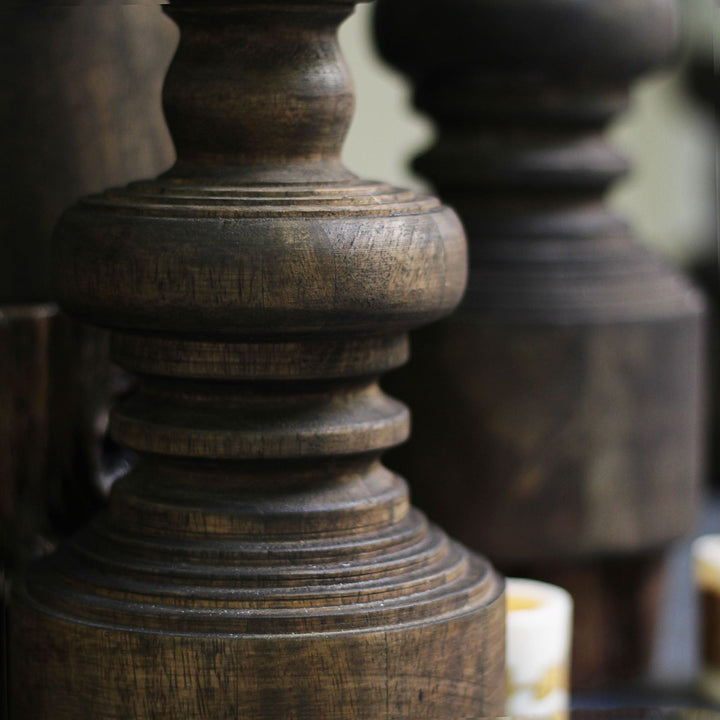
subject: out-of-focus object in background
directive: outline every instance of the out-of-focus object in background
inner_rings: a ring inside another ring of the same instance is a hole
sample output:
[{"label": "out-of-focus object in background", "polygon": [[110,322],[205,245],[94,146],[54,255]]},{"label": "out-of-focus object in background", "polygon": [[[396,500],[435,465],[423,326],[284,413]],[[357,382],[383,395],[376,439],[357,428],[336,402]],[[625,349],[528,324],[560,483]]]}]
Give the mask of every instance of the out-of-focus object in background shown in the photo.
[{"label": "out-of-focus object in background", "polygon": [[609,147],[603,135],[606,125],[626,107],[630,83],[673,57],[678,47],[678,15],[674,0],[449,0],[441,5],[417,0],[379,0],[375,22],[381,53],[414,80],[416,105],[436,119],[439,140],[414,165],[460,213],[472,244],[468,293],[458,312],[449,320],[414,335],[412,365],[388,379],[388,387],[415,408],[413,437],[388,461],[414,480],[414,498],[430,515],[471,547],[488,554],[506,574],[538,578],[567,588],[575,601],[574,687],[596,687],[631,679],[645,670],[651,648],[665,549],[691,527],[699,500],[702,376],[702,301],[698,293],[635,240],[624,223],[602,204],[604,192],[627,171],[627,163]]},{"label": "out-of-focus object in background", "polygon": [[711,701],[720,704],[720,535],[705,535],[694,541],[692,548],[693,565],[695,581],[699,596],[700,612],[700,632],[701,662],[700,689]]},{"label": "out-of-focus object in background", "polygon": [[43,0],[35,3],[6,2],[0,10],[0,75],[3,91],[0,97],[0,136],[2,164],[0,203],[0,302],[43,302],[54,298],[51,282],[50,236],[61,213],[82,194],[104,190],[110,185],[152,175],[172,164],[172,144],[161,112],[160,97],[163,72],[169,63],[178,34],[156,5],[130,7],[119,0],[61,4]]},{"label": "out-of-focus object in background", "polygon": [[[9,2],[0,9],[0,159],[0,407],[0,570],[3,599],[7,594],[6,578],[21,569],[30,556],[45,551],[57,536],[69,533],[88,517],[101,499],[100,477],[108,457],[103,452],[108,396],[122,377],[109,366],[107,333],[73,322],[57,310],[50,281],[50,235],[61,212],[81,195],[161,171],[172,162],[173,150],[160,107],[161,80],[176,41],[176,31],[158,7],[105,2],[77,4]],[[6,702],[6,693],[0,686],[0,706]],[[120,468],[113,460],[107,470],[117,472]],[[5,641],[0,621],[0,648]]]},{"label": "out-of-focus object in background", "polygon": [[531,580],[508,578],[506,585],[507,611],[506,638],[506,660],[508,672],[508,687],[506,709],[509,716],[540,718],[547,720],[561,720],[568,717],[570,705],[570,656],[572,629],[572,599],[566,591],[559,587]]},{"label": "out-of-focus object in background", "polygon": [[[55,297],[49,278],[51,262],[49,244],[52,230],[62,211],[81,195],[157,172],[172,163],[173,151],[160,106],[161,80],[176,41],[176,32],[158,7],[104,3],[69,6],[43,3],[11,3],[0,10],[0,75],[4,92],[0,96],[0,155],[3,161],[0,198],[0,310],[7,361],[15,367],[0,375],[1,390],[17,399],[10,407],[27,416],[18,423],[34,427],[42,438],[36,442],[17,427],[7,429],[9,439],[0,446],[0,491],[3,509],[11,514],[26,503],[37,503],[31,514],[45,519],[37,521],[62,533],[82,523],[97,500],[101,437],[106,413],[109,376],[106,334],[66,319],[51,304]],[[5,532],[16,520],[4,514],[2,518]],[[19,477],[33,472],[39,476],[21,481]],[[3,558],[9,541],[3,533]],[[35,402],[23,399],[46,393]],[[12,409],[2,420],[11,423]],[[52,404],[52,412],[37,409]]]},{"label": "out-of-focus object in background", "polygon": [[720,349],[718,337],[720,333],[720,261],[718,253],[720,238],[720,189],[718,185],[718,144],[720,125],[720,45],[715,49],[715,43],[720,43],[720,7],[715,0],[685,0],[683,5],[687,18],[688,49],[684,71],[686,86],[693,100],[714,121],[712,129],[715,141],[715,152],[705,153],[705,167],[697,169],[709,179],[707,184],[711,198],[709,215],[704,232],[695,240],[696,250],[687,263],[695,279],[705,292],[710,302],[709,365],[712,380],[708,397],[708,450],[709,478],[715,488],[720,487]]}]

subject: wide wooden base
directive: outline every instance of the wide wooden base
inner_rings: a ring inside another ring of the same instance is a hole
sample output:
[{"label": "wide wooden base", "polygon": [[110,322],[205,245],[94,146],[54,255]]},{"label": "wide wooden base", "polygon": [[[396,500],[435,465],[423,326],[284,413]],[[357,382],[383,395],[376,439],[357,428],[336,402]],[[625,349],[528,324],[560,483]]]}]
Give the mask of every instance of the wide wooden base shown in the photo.
[{"label": "wide wooden base", "polygon": [[[377,42],[384,57],[411,77],[416,106],[437,121],[438,139],[413,165],[459,213],[471,241],[468,292],[454,317],[414,335],[414,364],[387,381],[389,391],[414,407],[412,440],[386,461],[412,480],[413,496],[421,508],[467,546],[486,554],[502,569],[522,566],[538,578],[570,585],[577,598],[580,643],[600,655],[589,680],[625,679],[636,659],[634,634],[613,607],[631,606],[628,616],[644,629],[649,616],[635,607],[655,572],[638,558],[658,551],[691,528],[700,496],[702,426],[702,299],[692,287],[634,239],[626,224],[602,204],[605,193],[627,170],[627,163],[604,141],[604,128],[627,106],[628,88],[637,77],[669,60],[678,44],[675,0],[448,0],[444,3],[380,0],[376,17]],[[572,568],[556,576],[539,572],[549,564]]]},{"label": "wide wooden base", "polygon": [[[331,546],[326,539],[284,540],[262,547],[241,539],[215,538],[195,543],[158,537],[145,539],[145,557],[119,557],[122,543],[100,550],[85,532],[35,567],[26,586],[17,590],[12,609],[12,660],[11,697],[13,716],[27,720],[117,720],[165,717],[261,720],[296,718],[304,720],[461,717],[502,713],[505,693],[503,585],[487,563],[446,538],[415,511],[406,512],[396,503],[396,517],[379,530],[369,530]],[[223,568],[212,564],[212,554],[232,547],[245,558]],[[177,550],[176,565],[160,563],[158,547]],[[109,525],[100,517],[93,532],[108,532]],[[320,567],[320,557],[334,551],[336,558]],[[105,571],[112,565],[126,575],[113,577]],[[211,564],[204,568],[197,564],[202,556]]]},{"label": "wide wooden base", "polygon": [[501,641],[504,606],[495,586],[490,607],[473,607],[469,612],[404,627],[357,628],[329,635],[308,633],[280,635],[218,634],[159,634],[74,622],[28,605],[16,608],[14,673],[17,679],[12,707],[17,717],[60,720],[139,719],[160,717],[262,720],[293,718],[368,720],[382,718],[429,718],[500,713],[504,699],[503,668],[488,655]]},{"label": "wide wooden base", "polygon": [[326,3],[282,2],[209,4],[177,0],[166,8],[181,27],[181,41],[163,90],[164,108],[179,157],[165,175],[82,201],[64,215],[55,237],[58,293],[67,312],[112,331],[113,359],[140,376],[136,389],[111,411],[111,436],[139,457],[133,470],[114,484],[106,512],[29,571],[13,600],[11,706],[15,716],[29,720],[104,720],[164,718],[342,720],[459,717],[502,713],[505,681],[503,586],[488,564],[445,536],[409,504],[406,483],[380,463],[383,453],[408,437],[408,410],[381,390],[378,376],[405,360],[407,330],[447,315],[460,300],[466,275],[466,246],[457,216],[431,198],[357,179],[341,166],[340,151],[352,109],[352,90],[336,44],[335,28],[351,11],[355,0]]}]

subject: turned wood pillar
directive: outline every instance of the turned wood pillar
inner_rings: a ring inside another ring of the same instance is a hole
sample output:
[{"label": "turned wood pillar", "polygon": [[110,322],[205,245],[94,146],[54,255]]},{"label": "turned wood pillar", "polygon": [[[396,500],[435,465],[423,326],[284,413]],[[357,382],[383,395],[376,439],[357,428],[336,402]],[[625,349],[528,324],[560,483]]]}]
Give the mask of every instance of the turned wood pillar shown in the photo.
[{"label": "turned wood pillar", "polygon": [[467,272],[464,236],[456,216],[435,199],[356,179],[338,158],[353,106],[352,90],[336,44],[336,30],[355,2],[172,2],[166,10],[181,28],[181,41],[164,88],[165,112],[178,154],[177,165],[162,177],[86,199],[65,214],[55,239],[58,286],[64,309],[83,320],[112,329],[112,358],[139,376],[137,389],[111,411],[111,434],[139,457],[134,470],[114,484],[108,509],[58,551],[37,563],[16,595],[12,613],[12,708],[22,718],[211,718],[215,720],[428,718],[498,714],[504,703],[504,587],[487,562],[449,539],[409,505],[406,482],[380,464],[381,454],[408,436],[408,411],[379,388],[378,375],[406,361],[407,330],[446,315],[460,300]]},{"label": "turned wood pillar", "polygon": [[604,128],[627,106],[628,88],[635,78],[670,58],[676,46],[678,21],[673,0],[449,0],[441,5],[423,0],[379,0],[375,27],[382,55],[412,78],[417,106],[435,119],[439,135],[433,147],[415,161],[416,168],[460,214],[470,237],[470,274],[467,296],[453,317],[413,336],[413,364],[388,380],[387,386],[415,408],[413,439],[389,460],[409,476],[419,505],[463,542],[491,557],[503,571],[560,583],[572,592],[576,600],[575,685],[584,686],[628,679],[642,670],[648,657],[664,548],[689,529],[697,506],[700,473],[701,299],[687,283],[636,242],[626,225],[603,205],[603,195],[628,167],[604,140]]}]

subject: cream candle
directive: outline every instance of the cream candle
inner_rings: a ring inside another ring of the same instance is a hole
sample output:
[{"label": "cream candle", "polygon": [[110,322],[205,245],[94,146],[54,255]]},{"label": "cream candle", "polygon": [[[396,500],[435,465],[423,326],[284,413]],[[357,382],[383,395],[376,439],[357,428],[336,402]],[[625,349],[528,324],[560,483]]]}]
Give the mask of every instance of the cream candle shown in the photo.
[{"label": "cream candle", "polygon": [[562,588],[535,581],[510,578],[507,582],[507,668],[508,688],[506,710],[512,716],[560,719],[567,717],[569,706],[569,678],[573,604],[570,595]]}]

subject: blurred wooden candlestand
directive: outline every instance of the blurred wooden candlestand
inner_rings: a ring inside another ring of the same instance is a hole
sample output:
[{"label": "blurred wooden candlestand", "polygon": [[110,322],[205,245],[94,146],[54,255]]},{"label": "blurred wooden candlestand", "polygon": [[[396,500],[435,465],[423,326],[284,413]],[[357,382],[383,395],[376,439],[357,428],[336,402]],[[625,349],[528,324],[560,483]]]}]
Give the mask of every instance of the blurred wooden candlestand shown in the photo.
[{"label": "blurred wooden candlestand", "polygon": [[414,335],[411,366],[387,379],[389,388],[416,408],[412,441],[392,455],[389,462],[413,479],[414,498],[457,538],[492,558],[505,573],[544,580],[564,586],[574,595],[576,615],[573,670],[576,688],[628,680],[644,670],[649,654],[663,555],[670,542],[689,531],[699,499],[702,377],[702,302],[698,294],[634,240],[624,223],[602,205],[603,194],[628,167],[602,137],[607,123],[625,108],[630,82],[671,58],[677,46],[677,15],[673,0],[449,0],[441,5],[415,0],[379,0],[375,25],[382,55],[412,78],[417,106],[438,123],[436,144],[414,165],[459,212],[471,240],[471,267],[467,296],[453,317]]}]

